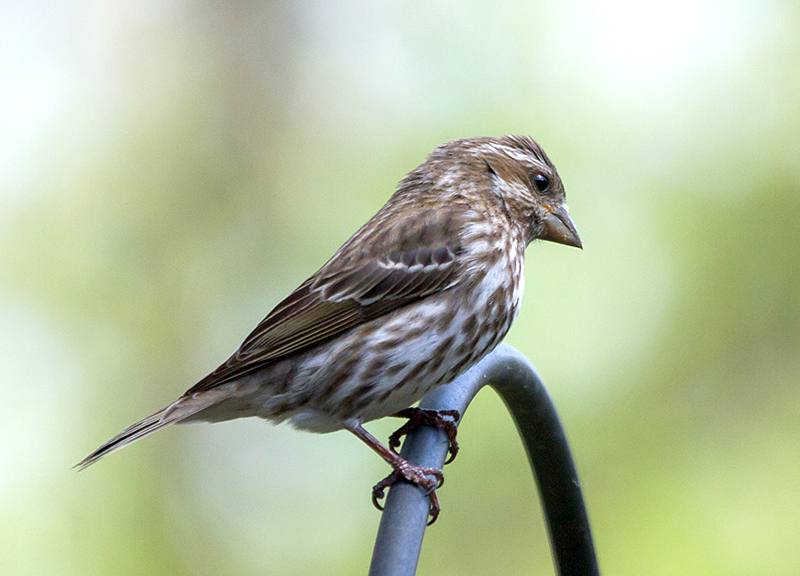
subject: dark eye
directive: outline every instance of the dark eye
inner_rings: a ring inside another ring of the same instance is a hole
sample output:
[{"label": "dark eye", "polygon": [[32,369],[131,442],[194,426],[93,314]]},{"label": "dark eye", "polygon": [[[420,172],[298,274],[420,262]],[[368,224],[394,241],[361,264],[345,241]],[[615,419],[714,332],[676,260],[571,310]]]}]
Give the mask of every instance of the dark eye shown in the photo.
[{"label": "dark eye", "polygon": [[537,174],[533,180],[536,188],[539,192],[543,192],[550,186],[550,181],[548,177],[542,174]]}]

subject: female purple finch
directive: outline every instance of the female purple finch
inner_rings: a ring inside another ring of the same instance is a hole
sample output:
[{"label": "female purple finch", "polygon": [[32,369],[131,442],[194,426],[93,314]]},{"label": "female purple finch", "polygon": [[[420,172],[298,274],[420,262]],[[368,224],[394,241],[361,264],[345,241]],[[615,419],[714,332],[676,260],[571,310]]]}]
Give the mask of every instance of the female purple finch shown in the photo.
[{"label": "female purple finch", "polygon": [[403,411],[431,390],[456,378],[494,349],[508,331],[519,310],[523,289],[524,248],[534,239],[547,240],[581,248],[581,242],[568,213],[562,181],[541,147],[528,136],[461,139],[442,145],[402,180],[390,200],[315,273],[269,313],[226,362],[191,388],[172,404],[130,427],[97,449],[77,466],[84,468],[113,451],[170,424],[201,421],[214,422],[249,416],[288,422],[298,428],[320,433],[348,429],[368,444],[393,467],[393,474],[374,489],[380,497],[385,486],[402,477],[429,492],[433,519],[439,513],[435,489],[442,479],[441,471],[416,467],[382,445],[361,426],[366,422]]}]

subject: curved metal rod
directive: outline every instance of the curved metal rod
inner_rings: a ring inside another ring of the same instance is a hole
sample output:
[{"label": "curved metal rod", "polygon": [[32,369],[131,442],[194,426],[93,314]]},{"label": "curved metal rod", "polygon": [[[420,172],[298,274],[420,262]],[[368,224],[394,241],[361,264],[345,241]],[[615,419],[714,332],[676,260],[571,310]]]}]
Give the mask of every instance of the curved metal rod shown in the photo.
[{"label": "curved metal rod", "polygon": [[[511,413],[525,445],[538,487],[546,518],[556,570],[560,576],[597,576],[599,571],[586,512],[576,472],[563,428],[541,380],[525,357],[509,345],[502,344],[483,360],[450,384],[440,387],[421,400],[420,407],[434,410],[455,409],[463,416],[469,403],[483,386],[489,385],[497,391]],[[429,500],[418,487],[405,483],[396,483],[389,491],[377,536],[369,576],[414,576],[428,517]],[[408,461],[423,467],[441,468],[447,453],[448,441],[443,430],[419,426],[406,437],[401,453]]]}]

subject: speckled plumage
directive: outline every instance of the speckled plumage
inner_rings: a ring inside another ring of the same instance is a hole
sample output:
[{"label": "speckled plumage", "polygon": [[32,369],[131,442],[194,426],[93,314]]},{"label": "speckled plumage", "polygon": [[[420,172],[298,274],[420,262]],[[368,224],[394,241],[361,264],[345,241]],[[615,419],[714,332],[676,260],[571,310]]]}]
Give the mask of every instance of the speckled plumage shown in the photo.
[{"label": "speckled plumage", "polygon": [[399,184],[398,189],[381,210],[347,241],[326,264],[280,304],[255,329],[231,358],[165,409],[123,431],[84,460],[79,466],[87,466],[106,454],[173,422],[219,421],[252,415],[275,421],[287,420],[300,429],[323,432],[346,428],[359,434],[362,423],[395,413],[411,405],[435,387],[453,380],[492,350],[506,334],[518,312],[523,291],[523,261],[526,246],[535,238],[581,246],[567,213],[562,183],[552,163],[532,139],[519,136],[457,140],[440,146]]}]

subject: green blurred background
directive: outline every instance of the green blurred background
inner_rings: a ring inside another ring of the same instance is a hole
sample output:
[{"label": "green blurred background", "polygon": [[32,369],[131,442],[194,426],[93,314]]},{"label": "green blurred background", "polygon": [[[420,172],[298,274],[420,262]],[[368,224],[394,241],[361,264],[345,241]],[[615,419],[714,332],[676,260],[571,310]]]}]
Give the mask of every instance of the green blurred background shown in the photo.
[{"label": "green blurred background", "polygon": [[[79,474],[70,467],[119,430],[171,401],[228,356],[268,310],[315,269],[388,198],[397,182],[438,144],[459,137],[523,132],[539,140],[560,170],[585,250],[538,243],[528,249],[525,305],[507,341],[529,356],[546,380],[571,439],[589,508],[602,570],[608,575],[777,575],[800,574],[800,231],[800,8],[794,2],[684,0],[651,4],[631,0],[546,2],[197,1],[163,0],[0,2],[0,573],[12,575],[365,574],[380,515],[369,504],[370,487],[388,472],[385,464],[348,433],[315,436],[253,420],[167,429]],[[419,575],[554,573],[535,488],[512,423],[494,393],[483,391],[459,432],[463,448],[440,494],[445,511],[425,538]],[[383,439],[397,421],[369,425]]]}]

